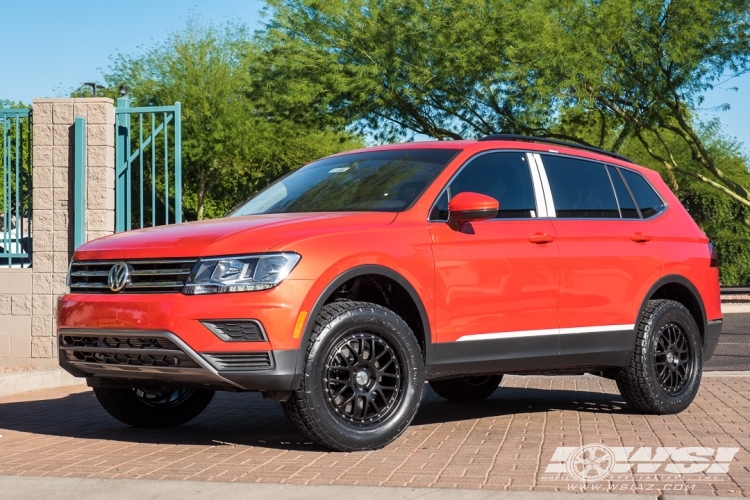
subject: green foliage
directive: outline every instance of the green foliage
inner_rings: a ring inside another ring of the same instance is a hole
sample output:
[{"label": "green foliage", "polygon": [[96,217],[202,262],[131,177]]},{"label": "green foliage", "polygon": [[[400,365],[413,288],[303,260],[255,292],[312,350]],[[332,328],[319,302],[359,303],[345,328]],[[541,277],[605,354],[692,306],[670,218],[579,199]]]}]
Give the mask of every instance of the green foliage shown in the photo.
[{"label": "green foliage", "polygon": [[260,103],[249,98],[256,72],[252,69],[256,59],[257,49],[243,24],[228,24],[220,27],[203,25],[192,20],[182,32],[175,33],[165,42],[137,55],[119,55],[113,59],[110,73],[105,76],[108,93],[125,83],[135,106],[168,105],[180,100],[182,105],[184,208],[187,219],[198,219],[222,216],[232,207],[279,176],[315,158],[359,146],[361,142],[349,134],[317,128],[287,119],[270,119]]},{"label": "green foliage", "polygon": [[746,245],[750,226],[750,181],[746,160],[735,145],[721,135],[716,124],[699,125],[696,118],[703,94],[719,80],[750,71],[750,0],[475,0],[333,0],[270,0],[272,17],[267,30],[261,34],[261,59],[266,93],[279,92],[288,98],[274,101],[286,115],[338,124],[350,124],[382,141],[421,133],[439,139],[469,138],[499,131],[560,138],[617,150],[660,172],[721,251],[722,279],[726,284],[750,283],[750,246]]},{"label": "green foliage", "polygon": [[321,1],[317,0],[271,0],[273,15],[266,32],[261,35],[263,80],[266,93],[280,93],[290,99],[280,101],[280,107],[291,116],[302,111],[305,118],[320,117],[339,123],[350,124],[380,140],[390,140],[418,133],[441,139],[457,139],[478,136],[498,131],[537,132],[543,128],[542,119],[547,116],[551,105],[550,94],[537,93],[527,69],[509,63],[517,52],[516,44],[526,39],[523,2],[515,0],[504,2],[489,0],[386,0]]}]

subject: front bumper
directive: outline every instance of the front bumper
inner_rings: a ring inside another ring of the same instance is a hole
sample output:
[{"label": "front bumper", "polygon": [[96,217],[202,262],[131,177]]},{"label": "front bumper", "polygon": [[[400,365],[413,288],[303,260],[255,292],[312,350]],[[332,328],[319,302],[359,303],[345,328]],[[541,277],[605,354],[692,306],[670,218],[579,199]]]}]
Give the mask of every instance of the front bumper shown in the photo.
[{"label": "front bumper", "polygon": [[70,329],[61,329],[59,335],[59,361],[61,366],[74,376],[87,378],[92,386],[107,385],[136,386],[140,384],[225,390],[289,391],[296,384],[295,371],[298,350],[255,351],[251,352],[197,353],[173,333],[164,331]]},{"label": "front bumper", "polygon": [[[300,378],[294,374],[301,340],[293,336],[295,326],[303,301],[313,284],[311,280],[287,280],[267,291],[191,296],[176,293],[147,294],[109,293],[74,293],[63,296],[59,302],[57,319],[60,365],[75,376],[89,378],[91,382],[102,381],[127,384],[144,383],[236,390],[285,391],[295,388]],[[263,334],[258,341],[228,341],[208,328],[205,323],[223,320],[254,320],[262,326]],[[76,336],[81,338],[77,341],[70,340]],[[95,338],[112,339],[99,341]]]}]

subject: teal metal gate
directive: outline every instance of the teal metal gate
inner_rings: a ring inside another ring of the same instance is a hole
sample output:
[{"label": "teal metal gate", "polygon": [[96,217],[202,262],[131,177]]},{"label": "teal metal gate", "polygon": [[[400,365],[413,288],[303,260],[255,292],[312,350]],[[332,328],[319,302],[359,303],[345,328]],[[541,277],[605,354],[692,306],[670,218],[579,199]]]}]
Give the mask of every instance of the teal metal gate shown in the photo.
[{"label": "teal metal gate", "polygon": [[32,209],[31,194],[32,179],[31,174],[32,165],[31,158],[31,109],[0,109],[0,158],[2,158],[2,177],[0,177],[0,239],[0,266],[17,267],[26,267],[30,266],[31,248],[31,213]]},{"label": "teal metal gate", "polygon": [[178,101],[172,106],[144,107],[131,107],[129,98],[119,98],[115,109],[116,129],[115,159],[116,163],[115,208],[115,231],[120,232],[138,228],[182,222],[181,120],[181,106]]}]

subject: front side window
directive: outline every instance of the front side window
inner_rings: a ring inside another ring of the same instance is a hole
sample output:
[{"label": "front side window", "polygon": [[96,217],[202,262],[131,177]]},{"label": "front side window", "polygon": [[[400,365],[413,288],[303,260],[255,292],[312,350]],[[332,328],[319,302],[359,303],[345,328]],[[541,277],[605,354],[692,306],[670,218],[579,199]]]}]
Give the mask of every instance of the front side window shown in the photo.
[{"label": "front side window", "polygon": [[555,210],[557,218],[621,218],[617,202],[609,176],[604,165],[599,163],[560,156],[543,155],[543,162],[554,201]]},{"label": "front side window", "polygon": [[275,182],[235,210],[230,216],[239,216],[276,213],[362,211],[401,211],[408,208],[460,150],[456,149],[437,149],[416,148],[410,149],[371,151],[341,155],[317,161],[303,167]]},{"label": "front side window", "polygon": [[627,183],[644,218],[648,218],[660,212],[664,209],[664,204],[659,196],[655,192],[649,183],[639,174],[626,169],[620,169]]},{"label": "front side window", "polygon": [[431,220],[448,220],[448,203],[451,197],[463,192],[473,192],[483,194],[498,200],[499,204],[498,218],[530,218],[536,216],[536,206],[531,175],[525,152],[495,152],[481,155],[471,160],[458,174],[439,198],[431,215]]}]

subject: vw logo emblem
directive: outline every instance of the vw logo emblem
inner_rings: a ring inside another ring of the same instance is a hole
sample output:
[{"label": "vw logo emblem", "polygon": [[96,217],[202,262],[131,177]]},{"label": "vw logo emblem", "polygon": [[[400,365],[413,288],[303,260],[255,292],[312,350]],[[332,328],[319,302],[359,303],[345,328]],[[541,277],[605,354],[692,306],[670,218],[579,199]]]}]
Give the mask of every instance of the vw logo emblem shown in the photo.
[{"label": "vw logo emblem", "polygon": [[130,269],[126,262],[119,262],[114,264],[109,273],[108,278],[108,285],[111,291],[118,292],[122,290],[127,285],[130,283]]}]

